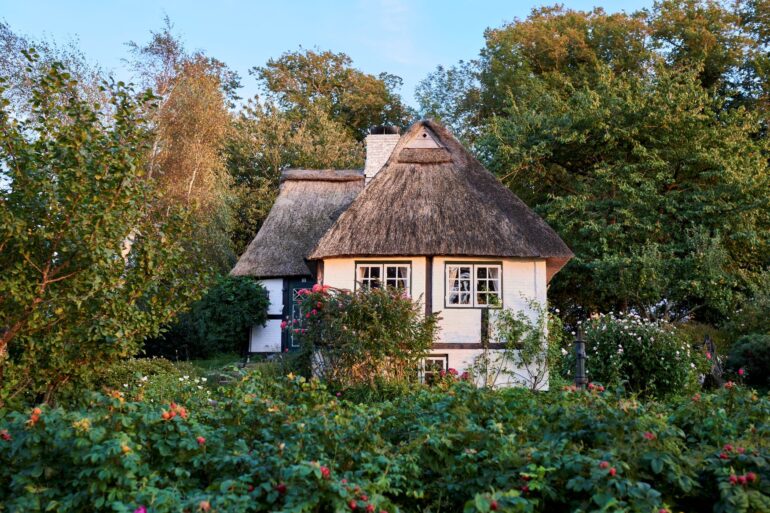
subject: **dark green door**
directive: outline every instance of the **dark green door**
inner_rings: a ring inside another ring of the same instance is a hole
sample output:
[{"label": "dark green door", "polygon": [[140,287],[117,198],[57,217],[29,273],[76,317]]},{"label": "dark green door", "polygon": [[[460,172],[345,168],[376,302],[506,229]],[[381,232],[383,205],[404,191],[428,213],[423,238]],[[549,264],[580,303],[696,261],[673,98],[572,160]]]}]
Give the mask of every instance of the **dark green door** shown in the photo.
[{"label": "dark green door", "polygon": [[298,302],[299,295],[297,291],[312,287],[314,280],[309,276],[304,278],[293,278],[284,280],[284,284],[283,319],[287,321],[289,325],[282,337],[282,351],[296,351],[299,347],[299,341],[295,336],[295,319],[299,323],[301,319],[301,315]]}]

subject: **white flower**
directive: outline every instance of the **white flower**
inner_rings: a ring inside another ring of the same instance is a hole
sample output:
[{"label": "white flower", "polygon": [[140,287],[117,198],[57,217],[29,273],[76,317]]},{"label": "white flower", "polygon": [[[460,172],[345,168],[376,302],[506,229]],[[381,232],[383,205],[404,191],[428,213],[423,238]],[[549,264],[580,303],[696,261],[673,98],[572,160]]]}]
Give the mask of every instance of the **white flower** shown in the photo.
[{"label": "white flower", "polygon": [[203,387],[199,385],[196,387],[200,390],[204,389],[203,388]]},{"label": "white flower", "polygon": [[124,388],[128,388],[128,384],[123,384],[123,386]]},{"label": "white flower", "polygon": [[141,376],[141,381],[145,382],[148,381],[148,376],[143,376],[142,378]]},{"label": "white flower", "polygon": [[558,313],[556,314],[560,313],[560,311],[557,307],[557,309],[555,309],[555,313]]},{"label": "white flower", "polygon": [[565,356],[569,353],[568,352],[566,349],[562,348],[561,351],[562,355],[566,355]]},{"label": "white flower", "polygon": [[189,379],[189,375],[185,375],[182,377],[186,380]]},{"label": "white flower", "polygon": [[207,380],[207,378],[203,377],[201,379],[202,382],[206,382]]},{"label": "white flower", "polygon": [[694,363],[691,363],[691,368],[695,368],[696,367]]},{"label": "white flower", "polygon": [[179,379],[178,377],[178,381],[182,382],[183,380],[184,379],[180,377]]}]

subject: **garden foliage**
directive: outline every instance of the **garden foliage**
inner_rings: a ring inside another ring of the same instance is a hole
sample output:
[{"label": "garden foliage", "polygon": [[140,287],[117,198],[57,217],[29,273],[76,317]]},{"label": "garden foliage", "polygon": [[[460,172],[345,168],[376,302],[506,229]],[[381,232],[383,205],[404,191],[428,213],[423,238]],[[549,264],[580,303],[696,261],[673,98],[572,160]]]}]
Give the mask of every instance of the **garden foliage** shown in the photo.
[{"label": "garden foliage", "polygon": [[179,315],[176,322],[162,335],[145,343],[146,354],[174,359],[205,358],[222,353],[243,353],[246,349],[249,337],[249,330],[254,326],[262,326],[266,323],[269,300],[266,289],[252,277],[244,276],[223,276],[206,292],[202,298],[191,305],[190,310]]},{"label": "garden foliage", "polygon": [[770,389],[770,335],[754,334],[741,337],[732,346],[728,355],[727,364],[729,371],[746,383],[765,390]]},{"label": "garden foliage", "polygon": [[[5,86],[0,78],[0,275],[0,406],[15,401],[50,400],[64,388],[73,391],[95,371],[139,351],[143,338],[156,334],[174,315],[196,297],[209,271],[194,265],[200,246],[187,238],[190,228],[184,209],[171,207],[158,216],[156,190],[144,174],[144,157],[148,149],[148,130],[140,112],[154,100],[151,95],[136,96],[122,83],[103,83],[102,91],[108,103],[100,105],[83,96],[79,84],[61,64],[53,63],[35,75],[30,87],[28,115],[18,116],[3,95]],[[31,67],[37,56],[27,53]]]},{"label": "garden foliage", "polygon": [[[710,368],[708,356],[699,349],[691,348],[686,338],[679,335],[673,326],[665,322],[644,320],[634,313],[615,313],[597,315],[582,325],[587,355],[586,367],[589,379],[607,385],[622,385],[627,391],[660,398],[670,395],[692,393],[700,388],[699,378]],[[566,359],[567,378],[572,379],[574,375],[574,354],[570,352],[570,357]]]},{"label": "garden foliage", "polygon": [[387,401],[357,404],[331,394],[318,382],[290,376],[276,382],[252,373],[236,385],[202,396],[184,395],[184,402],[160,404],[140,399],[139,390],[91,395],[83,407],[59,408],[44,407],[0,413],[0,511],[109,511],[113,512],[242,511],[519,511],[523,512],[608,511],[650,512],[675,511],[769,512],[770,503],[770,398],[731,384],[712,394],[698,394],[677,403],[643,402],[607,391],[557,391],[534,393],[522,389],[486,390],[446,378],[432,388],[421,387]]},{"label": "garden foliage", "polygon": [[437,319],[435,315],[425,317],[419,304],[413,301],[398,289],[359,289],[354,292],[316,285],[311,289],[303,289],[300,302],[301,319],[292,324],[284,323],[284,328],[292,331],[301,348],[300,363],[302,372],[307,375],[313,374],[336,386],[349,386],[355,384],[373,384],[380,379],[391,381],[416,380],[421,359],[427,354],[437,333]]}]

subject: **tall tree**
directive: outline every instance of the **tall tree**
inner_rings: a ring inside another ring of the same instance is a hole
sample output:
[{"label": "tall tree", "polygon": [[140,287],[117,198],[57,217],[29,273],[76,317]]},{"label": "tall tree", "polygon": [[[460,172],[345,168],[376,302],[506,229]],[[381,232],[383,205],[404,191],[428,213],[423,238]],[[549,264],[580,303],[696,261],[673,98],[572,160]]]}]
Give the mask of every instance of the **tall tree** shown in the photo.
[{"label": "tall tree", "polygon": [[742,109],[724,111],[724,99],[715,98],[703,89],[699,72],[688,73],[660,68],[645,76],[619,74],[607,68],[593,85],[576,88],[568,97],[533,78],[528,96],[510,100],[506,116],[494,119],[480,144],[488,164],[512,189],[545,216],[573,249],[577,257],[555,278],[550,295],[562,307],[581,312],[633,308],[656,315],[716,322],[725,318],[770,264],[770,174],[767,161],[768,141],[759,136],[758,115]]},{"label": "tall tree", "polygon": [[148,160],[148,176],[158,182],[164,194],[162,202],[163,207],[182,204],[191,209],[198,220],[199,237],[208,247],[205,260],[201,265],[214,265],[222,272],[228,271],[233,262],[234,255],[227,235],[232,228],[234,196],[222,153],[232,120],[227,103],[235,99],[234,92],[239,80],[223,64],[200,53],[187,53],[180,39],[175,34],[167,17],[163,29],[158,32],[151,32],[151,40],[143,45],[129,43],[133,58],[132,66],[147,87],[158,97],[158,107],[152,113],[150,120],[154,137]]},{"label": "tall tree", "polygon": [[[93,103],[108,104],[108,98],[102,87],[103,74],[101,69],[89,62],[73,40],[63,45],[46,39],[32,39],[13,31],[7,23],[0,22],[0,76],[5,77],[3,97],[9,101],[9,107],[19,115],[29,115],[30,101],[34,84],[46,73],[54,62],[62,63],[70,75],[77,79],[79,94]],[[24,54],[33,53],[35,57],[32,61]]]},{"label": "tall tree", "polygon": [[383,124],[406,126],[414,115],[403,103],[396,91],[401,85],[401,78],[384,72],[377,76],[367,74],[353,67],[351,58],[345,54],[326,51],[302,50],[284,53],[279,59],[269,59],[265,66],[252,68],[251,72],[260,82],[266,97],[287,111],[306,112],[312,105],[325,111],[329,118],[347,129],[358,140],[362,140],[371,126]]},{"label": "tall tree", "polygon": [[551,296],[563,307],[593,310],[633,307],[664,315],[692,316],[721,323],[729,311],[754,296],[768,265],[767,176],[768,56],[768,7],[761,0],[727,4],[707,0],[657,1],[651,9],[632,14],[576,11],[559,6],[535,9],[528,18],[485,32],[486,44],[472,65],[438,70],[423,82],[417,94],[423,110],[437,112],[451,125],[460,126],[476,152],[512,189],[548,218],[578,254],[576,259],[553,281]]},{"label": "tall tree", "polygon": [[118,358],[137,353],[143,338],[154,333],[198,293],[205,273],[191,265],[199,248],[195,240],[182,244],[188,227],[183,214],[174,208],[161,218],[156,215],[156,194],[151,182],[143,176],[149,147],[147,125],[140,113],[150,98],[133,99],[131,91],[120,84],[105,84],[103,91],[110,103],[99,107],[83,97],[81,85],[59,64],[53,63],[44,74],[33,75],[26,115],[19,117],[7,98],[0,102],[0,234],[0,364],[0,406],[17,397],[48,401],[65,385],[78,382]]}]

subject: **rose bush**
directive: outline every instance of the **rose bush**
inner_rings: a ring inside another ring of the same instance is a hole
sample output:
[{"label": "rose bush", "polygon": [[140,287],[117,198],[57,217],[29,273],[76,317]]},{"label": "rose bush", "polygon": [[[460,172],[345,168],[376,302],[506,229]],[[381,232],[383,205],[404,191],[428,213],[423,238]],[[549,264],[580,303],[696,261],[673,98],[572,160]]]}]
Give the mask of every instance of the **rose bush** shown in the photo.
[{"label": "rose bush", "polygon": [[312,289],[301,290],[299,303],[302,316],[296,321],[283,324],[284,329],[292,330],[295,338],[300,344],[300,371],[307,376],[314,374],[336,387],[348,387],[363,384],[371,387],[381,382],[416,381],[421,360],[429,351],[437,331],[437,319],[435,315],[424,317],[422,307],[398,289],[362,289],[352,292],[315,284]]},{"label": "rose bush", "polygon": [[318,382],[295,377],[269,381],[255,372],[235,385],[215,390],[210,396],[163,404],[128,400],[122,392],[92,395],[85,407],[32,409],[0,412],[0,511],[224,512],[235,511],[478,511],[685,511],[768,512],[770,503],[770,398],[735,385],[674,403],[644,402],[596,388],[535,393],[520,389],[480,390],[460,379],[444,380],[437,386],[416,388],[383,402],[355,403],[328,391]]},{"label": "rose bush", "polygon": [[[662,321],[650,321],[632,313],[615,313],[596,315],[580,326],[583,331],[587,354],[586,369],[590,380],[613,386],[622,385],[627,391],[650,397],[663,397],[674,394],[690,394],[700,388],[700,378],[710,366],[707,355],[699,350],[691,347],[686,337],[680,337],[674,326]],[[566,373],[574,372],[574,354],[570,354],[565,363]],[[569,380],[575,376],[567,374]]]}]

